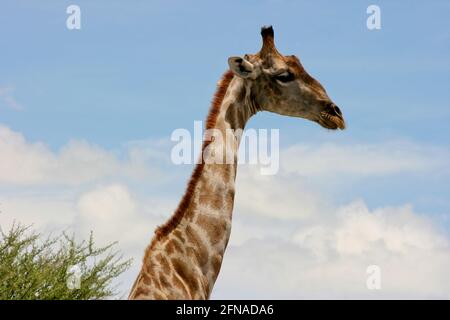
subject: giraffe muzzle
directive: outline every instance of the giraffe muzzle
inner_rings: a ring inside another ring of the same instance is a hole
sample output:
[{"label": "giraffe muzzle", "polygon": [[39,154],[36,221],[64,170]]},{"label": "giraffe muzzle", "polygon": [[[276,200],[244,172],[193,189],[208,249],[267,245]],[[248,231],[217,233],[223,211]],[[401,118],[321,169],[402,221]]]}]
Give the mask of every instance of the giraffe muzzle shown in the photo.
[{"label": "giraffe muzzle", "polygon": [[341,130],[345,129],[345,121],[343,117],[343,115],[339,107],[333,103],[329,102],[326,106],[324,110],[320,113],[320,117],[318,121],[319,124],[328,129],[341,129]]}]

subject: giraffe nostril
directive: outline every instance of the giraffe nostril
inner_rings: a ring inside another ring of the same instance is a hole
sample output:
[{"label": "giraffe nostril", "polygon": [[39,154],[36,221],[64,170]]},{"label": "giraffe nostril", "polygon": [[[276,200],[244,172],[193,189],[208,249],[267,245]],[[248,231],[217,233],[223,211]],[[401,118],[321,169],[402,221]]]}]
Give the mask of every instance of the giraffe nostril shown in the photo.
[{"label": "giraffe nostril", "polygon": [[337,107],[334,103],[330,102],[329,104],[328,102],[326,109],[329,114],[332,115],[340,117],[342,117],[342,113],[338,106]]},{"label": "giraffe nostril", "polygon": [[334,109],[337,114],[341,116],[342,116],[342,113],[339,107],[335,105],[334,104]]}]

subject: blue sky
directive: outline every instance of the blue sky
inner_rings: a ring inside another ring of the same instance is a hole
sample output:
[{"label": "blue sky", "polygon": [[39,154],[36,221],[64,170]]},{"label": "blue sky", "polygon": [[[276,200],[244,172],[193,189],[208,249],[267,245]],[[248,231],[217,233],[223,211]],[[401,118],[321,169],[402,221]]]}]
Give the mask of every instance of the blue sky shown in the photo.
[{"label": "blue sky", "polygon": [[[5,135],[21,135],[33,152],[40,153],[36,144],[42,144],[48,157],[60,157],[70,141],[87,141],[90,151],[100,149],[107,153],[106,158],[117,157],[118,167],[132,161],[129,151],[137,145],[139,150],[139,166],[150,167],[152,182],[109,174],[97,180],[53,182],[25,178],[19,181],[11,178],[0,180],[0,192],[19,201],[21,196],[30,196],[41,204],[55,196],[80,200],[88,190],[119,181],[137,200],[151,192],[156,198],[151,204],[158,203],[170,213],[182,192],[191,167],[175,168],[169,164],[151,161],[167,157],[170,147],[170,133],[177,128],[193,129],[193,120],[204,120],[217,80],[227,68],[226,60],[230,56],[257,52],[261,44],[258,28],[267,24],[274,25],[277,47],[283,54],[297,54],[307,70],[325,86],[330,96],[343,111],[349,127],[344,132],[329,132],[312,123],[267,113],[259,114],[248,123],[251,128],[280,128],[280,147],[287,149],[298,144],[310,147],[314,155],[330,154],[329,166],[344,167],[332,161],[355,162],[356,172],[348,168],[334,174],[301,175],[309,185],[336,207],[344,206],[356,199],[362,199],[370,212],[377,208],[411,206],[415,214],[427,217],[447,236],[450,231],[450,187],[448,166],[450,162],[450,100],[447,93],[450,83],[450,26],[448,1],[421,2],[393,1],[272,1],[132,1],[3,1],[0,12],[0,38],[2,42],[0,65],[0,124],[9,130]],[[366,7],[375,3],[381,7],[382,30],[370,31],[366,28]],[[65,26],[68,4],[80,5],[82,29],[70,31]],[[345,157],[327,150],[329,145],[349,148]],[[357,174],[365,168],[361,161],[368,161],[367,168],[375,168],[367,174]],[[396,163],[387,169],[379,169],[389,158]],[[362,150],[370,150],[369,154],[384,153],[379,157],[367,158]],[[38,215],[26,221],[40,222]]]},{"label": "blue sky", "polygon": [[[176,2],[135,1],[132,6],[115,1],[79,1],[82,11],[82,31],[69,31],[65,27],[67,1],[45,1],[38,4],[30,1],[9,1],[2,4],[1,35],[4,43],[1,62],[2,84],[14,85],[16,98],[26,109],[21,113],[3,108],[2,117],[10,126],[21,130],[31,138],[45,140],[54,148],[75,136],[111,146],[121,142],[150,136],[157,137],[171,132],[172,128],[185,126],[185,117],[202,120],[216,82],[226,67],[227,56],[257,51],[260,47],[259,26],[270,23],[275,26],[278,46],[282,52],[297,54],[311,74],[322,81],[331,95],[346,112],[350,130],[344,133],[346,139],[379,139],[392,136],[410,137],[425,142],[446,143],[448,101],[444,93],[449,86],[449,35],[447,11],[449,4],[439,0],[433,5],[386,1],[379,2],[383,10],[382,31],[369,31],[365,26],[367,1],[339,4],[329,1],[308,2],[286,1],[248,2],[244,4],[195,1],[191,3]],[[255,126],[284,126],[291,137],[323,133],[311,125],[299,125],[295,120],[261,115],[251,123]],[[103,119],[101,128],[97,119]]]},{"label": "blue sky", "polygon": [[[200,2],[174,3],[136,1],[132,7],[116,1],[77,2],[82,8],[82,31],[70,31],[65,28],[65,8],[73,2],[51,1],[38,4],[26,0],[3,4],[0,35],[4,42],[0,64],[2,72],[1,85],[14,87],[14,97],[23,108],[20,112],[2,105],[2,123],[25,134],[29,140],[44,141],[55,150],[72,138],[85,139],[109,148],[113,148],[128,141],[169,136],[173,129],[190,126],[191,119],[203,120],[217,80],[225,69],[227,56],[256,52],[260,48],[259,27],[264,24],[274,24],[277,35],[277,46],[286,54],[297,54],[309,72],[323,83],[330,95],[344,111],[349,126],[347,131],[334,135],[319,129],[313,124],[263,113],[251,120],[250,127],[281,128],[281,144],[307,141],[378,142],[387,139],[407,139],[426,144],[448,145],[450,109],[449,100],[445,93],[450,86],[450,38],[446,8],[450,7],[444,0],[433,5],[386,1],[379,3],[383,10],[381,31],[369,31],[365,26],[367,2],[351,2],[344,4],[322,1],[315,3],[288,1],[249,2],[245,4]],[[443,190],[448,194],[448,185],[440,185],[435,192]]]}]

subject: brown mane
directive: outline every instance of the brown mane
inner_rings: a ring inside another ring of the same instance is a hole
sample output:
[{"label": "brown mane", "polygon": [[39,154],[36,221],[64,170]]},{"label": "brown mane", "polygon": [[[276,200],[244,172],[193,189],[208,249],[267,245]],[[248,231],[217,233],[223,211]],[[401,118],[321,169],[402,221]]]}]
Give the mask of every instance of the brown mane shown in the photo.
[{"label": "brown mane", "polygon": [[[156,242],[169,234],[181,221],[190,203],[191,198],[204,167],[204,163],[201,154],[200,156],[200,160],[196,165],[188,184],[182,199],[174,213],[167,222],[156,229],[154,237],[149,247],[145,256],[147,256],[148,251],[152,249]],[[233,74],[231,70],[226,71],[217,86],[217,87],[206,121],[206,130],[211,129],[215,127],[217,118],[219,114],[222,102],[228,88],[233,78]],[[208,146],[211,141],[204,140],[202,147],[202,155],[204,149]]]}]

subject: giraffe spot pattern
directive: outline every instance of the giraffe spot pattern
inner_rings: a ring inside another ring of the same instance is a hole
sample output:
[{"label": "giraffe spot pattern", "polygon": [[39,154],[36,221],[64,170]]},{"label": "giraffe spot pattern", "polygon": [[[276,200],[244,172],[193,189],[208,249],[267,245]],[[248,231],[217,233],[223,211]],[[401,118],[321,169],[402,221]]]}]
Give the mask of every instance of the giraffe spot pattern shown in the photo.
[{"label": "giraffe spot pattern", "polygon": [[174,266],[174,270],[193,292],[197,292],[199,288],[199,284],[197,280],[198,276],[193,267],[188,265],[188,264],[180,259],[176,258],[177,259],[172,259],[172,265]]},{"label": "giraffe spot pattern", "polygon": [[197,255],[200,267],[202,267],[206,265],[208,261],[208,258],[209,254],[208,249],[201,239],[200,237],[194,229],[189,224],[186,228],[186,233],[188,241],[191,245],[197,252]]},{"label": "giraffe spot pattern", "polygon": [[228,225],[226,221],[217,217],[211,216],[213,215],[200,214],[197,218],[196,222],[199,227],[203,229],[208,236],[212,245],[216,245],[222,241],[224,237],[228,235],[227,228]]}]

